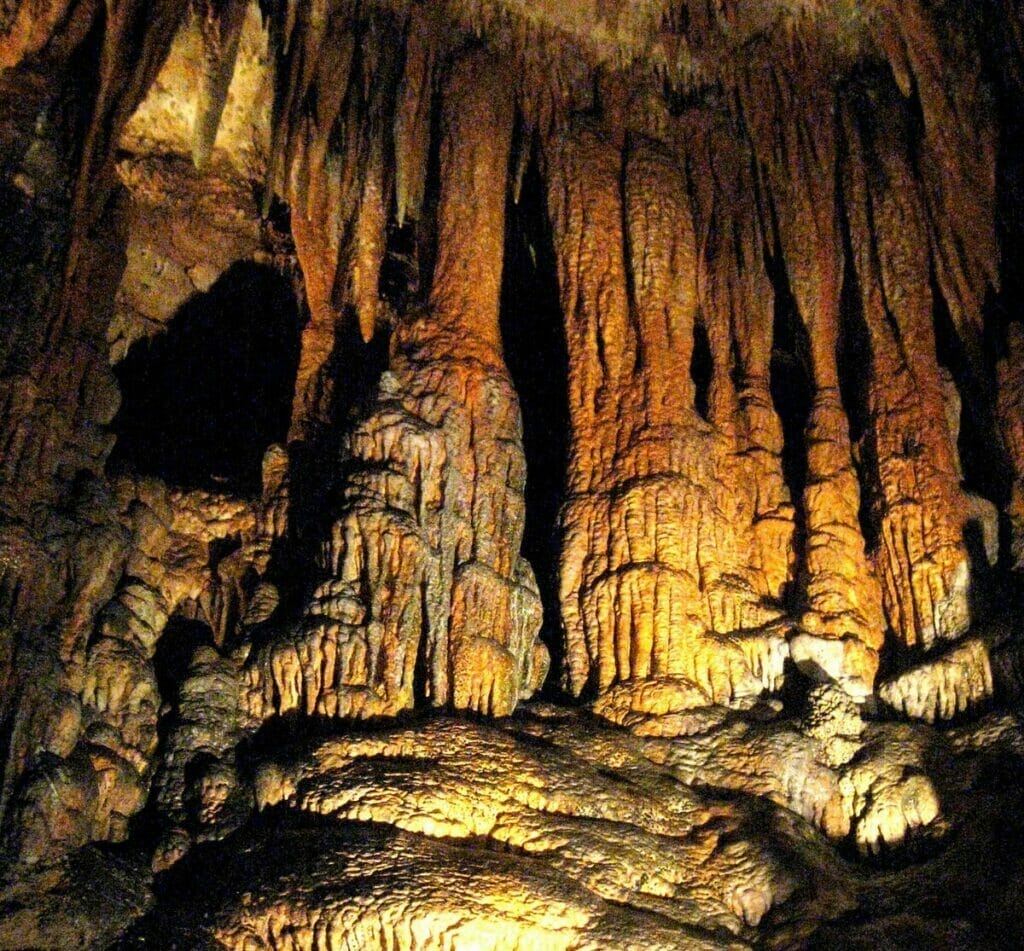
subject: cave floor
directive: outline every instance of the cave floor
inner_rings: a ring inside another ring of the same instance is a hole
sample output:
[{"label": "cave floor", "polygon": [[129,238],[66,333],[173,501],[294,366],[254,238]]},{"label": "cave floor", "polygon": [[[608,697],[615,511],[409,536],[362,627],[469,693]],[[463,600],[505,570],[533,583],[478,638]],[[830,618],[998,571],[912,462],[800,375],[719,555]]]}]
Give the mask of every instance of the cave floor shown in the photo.
[{"label": "cave floor", "polygon": [[501,722],[436,715],[377,726],[281,725],[251,746],[247,774],[257,811],[211,828],[171,869],[153,877],[137,838],[118,848],[87,846],[56,867],[21,874],[3,889],[0,948],[58,947],[294,949],[415,948],[990,948],[1022,946],[1021,901],[1024,890],[1024,727],[1018,715],[994,712],[945,729],[877,721],[862,724],[856,742],[807,713],[794,719],[771,706],[690,723],[691,735],[666,737],[655,722],[629,732],[567,707],[532,702]]}]

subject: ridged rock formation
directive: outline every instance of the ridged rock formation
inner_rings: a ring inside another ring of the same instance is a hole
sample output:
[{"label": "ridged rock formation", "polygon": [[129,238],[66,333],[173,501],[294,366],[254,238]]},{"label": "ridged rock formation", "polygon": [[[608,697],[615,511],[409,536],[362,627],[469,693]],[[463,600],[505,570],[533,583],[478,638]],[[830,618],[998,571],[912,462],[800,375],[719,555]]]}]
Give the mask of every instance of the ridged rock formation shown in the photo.
[{"label": "ridged rock formation", "polygon": [[328,0],[5,0],[0,18],[0,947],[487,948],[995,947],[1024,945],[1022,835],[1024,543],[1024,17],[1019,0],[657,0],[435,2]]},{"label": "ridged rock formation", "polygon": [[414,706],[419,675],[422,694],[433,703],[501,717],[512,712],[520,698],[538,690],[547,672],[546,648],[537,642],[542,610],[530,565],[518,555],[523,532],[525,465],[517,400],[502,359],[498,317],[506,194],[492,183],[502,181],[509,162],[512,100],[502,96],[496,64],[475,55],[451,67],[442,119],[437,263],[427,311],[402,318],[394,333],[391,364],[365,414],[346,438],[346,483],[342,508],[324,550],[325,578],[314,591],[298,628],[261,649],[249,666],[247,708],[258,719],[295,710],[332,717],[370,717],[395,714]]},{"label": "ridged rock formation", "polygon": [[[713,380],[709,420],[698,414],[693,384],[677,377],[691,362],[697,305],[696,242],[684,182],[676,167],[643,141],[631,142],[627,156],[592,130],[577,129],[556,144],[550,191],[570,361],[570,409],[573,427],[561,568],[561,601],[571,689],[577,694],[590,684],[602,692],[623,685],[638,708],[662,711],[666,703],[707,704],[754,696],[780,679],[785,652],[782,635],[747,634],[776,620],[782,613],[765,604],[771,593],[765,573],[757,571],[753,500],[745,494],[726,399],[727,383]],[[727,323],[707,330],[719,373],[726,372],[730,330]]]}]

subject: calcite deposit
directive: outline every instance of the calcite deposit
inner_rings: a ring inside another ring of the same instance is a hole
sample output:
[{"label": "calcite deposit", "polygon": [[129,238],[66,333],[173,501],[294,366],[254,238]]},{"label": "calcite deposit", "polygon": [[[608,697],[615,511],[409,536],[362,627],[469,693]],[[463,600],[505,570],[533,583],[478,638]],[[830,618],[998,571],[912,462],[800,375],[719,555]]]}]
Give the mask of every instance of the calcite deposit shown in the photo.
[{"label": "calcite deposit", "polygon": [[469,949],[1012,947],[1023,945],[1024,607],[1024,15],[1017,0],[655,0],[412,2],[405,0],[5,0],[0,18],[0,948]]}]

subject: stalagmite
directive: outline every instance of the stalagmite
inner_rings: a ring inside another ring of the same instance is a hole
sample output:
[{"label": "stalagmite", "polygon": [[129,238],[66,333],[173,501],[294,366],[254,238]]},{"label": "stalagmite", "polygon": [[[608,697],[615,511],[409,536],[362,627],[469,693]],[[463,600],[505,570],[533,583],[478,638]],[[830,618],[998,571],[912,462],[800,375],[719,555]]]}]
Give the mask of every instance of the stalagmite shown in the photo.
[{"label": "stalagmite", "polygon": [[450,69],[441,121],[437,256],[430,300],[424,312],[407,315],[396,328],[390,370],[383,375],[375,400],[347,438],[348,476],[342,510],[324,550],[325,578],[314,592],[299,628],[272,642],[249,661],[246,705],[256,717],[293,711],[340,717],[394,714],[416,702],[416,670],[422,670],[424,698],[432,703],[504,716],[538,687],[546,671],[546,651],[536,641],[541,611],[531,568],[519,555],[524,516],[523,489],[525,474],[517,400],[501,356],[498,310],[503,254],[505,189],[494,184],[506,180],[513,121],[510,95],[501,95],[496,65],[482,54],[468,56]]}]

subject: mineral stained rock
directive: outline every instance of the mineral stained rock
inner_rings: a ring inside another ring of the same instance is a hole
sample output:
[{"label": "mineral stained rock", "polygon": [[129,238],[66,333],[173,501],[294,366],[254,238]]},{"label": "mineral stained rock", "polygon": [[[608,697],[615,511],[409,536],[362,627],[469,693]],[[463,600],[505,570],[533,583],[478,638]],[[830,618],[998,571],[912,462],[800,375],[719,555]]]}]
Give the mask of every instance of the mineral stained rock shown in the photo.
[{"label": "mineral stained rock", "polygon": [[1024,21],[1018,0],[550,1],[6,0],[0,4],[0,828],[0,948],[799,948],[1022,946],[1024,612],[1024,157]]},{"label": "mineral stained rock", "polygon": [[[756,567],[753,499],[745,494],[734,434],[714,422],[725,414],[714,404],[708,421],[697,412],[692,386],[673,377],[673,368],[689,366],[697,307],[694,233],[683,180],[674,166],[641,140],[633,143],[628,157],[594,130],[581,128],[565,133],[552,160],[551,203],[570,359],[570,408],[573,431],[565,510],[560,589],[571,690],[578,694],[591,685],[601,692],[632,682],[634,703],[653,712],[665,702],[697,705],[755,696],[778,680],[786,654],[784,637],[759,631],[781,616],[768,602],[769,582]],[[720,374],[729,350],[728,323],[711,328]],[[651,682],[679,679],[678,688],[650,689]],[[719,393],[729,385],[719,378]]]}]

